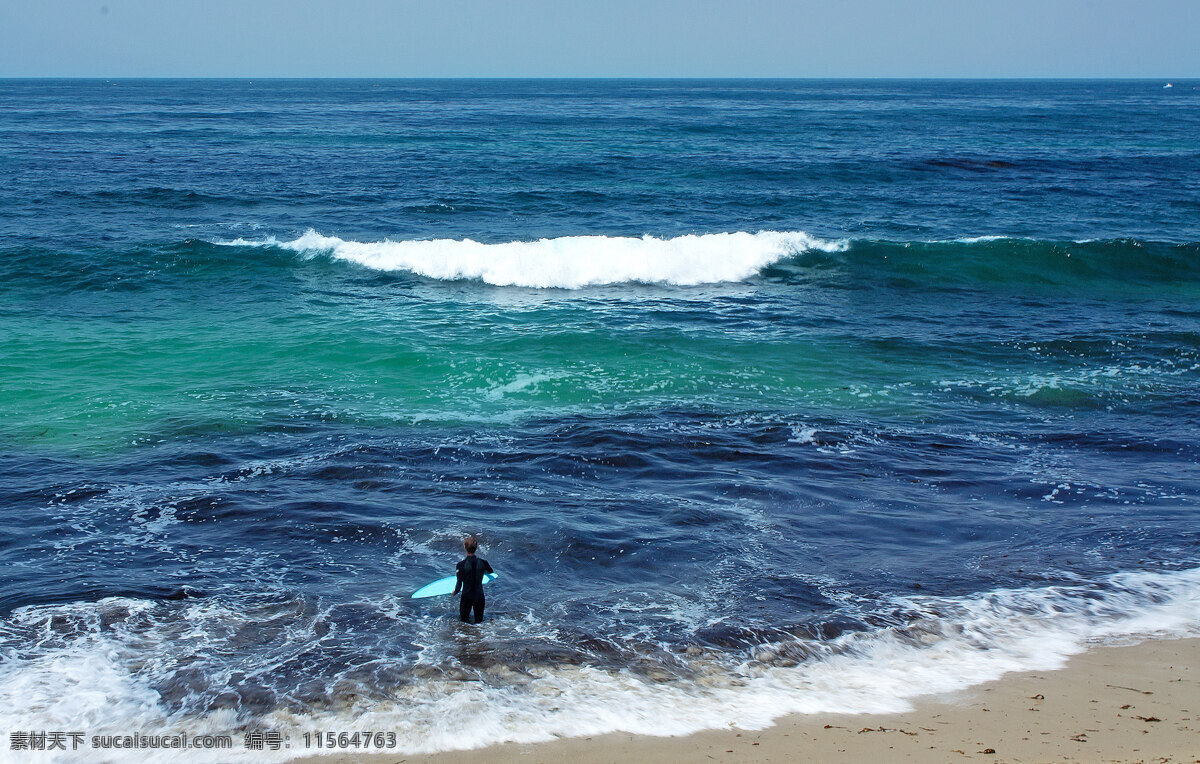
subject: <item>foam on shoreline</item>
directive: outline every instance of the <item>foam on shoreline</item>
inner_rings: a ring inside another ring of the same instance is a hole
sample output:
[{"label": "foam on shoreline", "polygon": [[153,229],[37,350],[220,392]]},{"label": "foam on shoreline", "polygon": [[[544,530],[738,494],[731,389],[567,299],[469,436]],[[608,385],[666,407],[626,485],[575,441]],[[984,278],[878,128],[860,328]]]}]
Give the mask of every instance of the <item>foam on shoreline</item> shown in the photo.
[{"label": "foam on shoreline", "polygon": [[[963,598],[909,597],[894,599],[893,626],[846,633],[830,641],[796,640],[761,645],[748,652],[682,651],[686,669],[675,676],[578,664],[523,665],[517,656],[488,668],[485,677],[462,677],[437,666],[394,667],[415,677],[389,689],[386,700],[355,689],[350,675],[333,680],[339,688],[325,708],[303,711],[281,707],[266,713],[179,704],[171,711],[158,695],[166,688],[178,689],[190,671],[205,670],[207,682],[232,682],[238,666],[213,661],[235,646],[220,631],[235,635],[246,618],[234,604],[205,599],[183,604],[125,600],[21,608],[5,620],[0,692],[7,729],[86,729],[89,734],[116,734],[133,728],[144,734],[220,734],[257,727],[302,733],[307,730],[390,731],[397,735],[397,753],[425,753],[506,742],[533,742],[618,732],[646,735],[679,735],[720,728],[763,729],[785,714],[905,712],[920,697],[962,690],[1013,672],[1058,669],[1088,646],[1200,635],[1200,568],[1168,573],[1122,573],[1095,584],[995,591]],[[322,637],[298,630],[289,640],[297,650],[318,649]],[[210,754],[195,750],[188,758],[204,762]],[[135,758],[154,762],[156,753],[141,751]],[[173,654],[180,644],[189,655]]]}]

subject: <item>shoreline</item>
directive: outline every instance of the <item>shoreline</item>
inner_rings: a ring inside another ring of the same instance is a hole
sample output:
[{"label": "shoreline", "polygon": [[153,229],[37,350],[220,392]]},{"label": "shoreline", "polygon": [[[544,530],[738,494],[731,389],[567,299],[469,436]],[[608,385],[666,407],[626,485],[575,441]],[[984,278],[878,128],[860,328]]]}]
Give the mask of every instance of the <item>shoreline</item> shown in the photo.
[{"label": "shoreline", "polygon": [[629,761],[677,762],[886,761],[940,762],[962,760],[1001,762],[1107,761],[1200,762],[1200,638],[1150,640],[1133,646],[1100,646],[1074,656],[1059,670],[1016,673],[947,695],[931,696],[917,701],[911,711],[892,714],[812,714],[783,716],[765,730],[726,729],[701,731],[687,736],[657,737],[617,733],[536,743],[508,743],[482,748],[426,754],[404,754],[399,752],[307,754],[292,761],[302,764],[349,764],[353,763],[462,764],[570,761],[574,764]]}]

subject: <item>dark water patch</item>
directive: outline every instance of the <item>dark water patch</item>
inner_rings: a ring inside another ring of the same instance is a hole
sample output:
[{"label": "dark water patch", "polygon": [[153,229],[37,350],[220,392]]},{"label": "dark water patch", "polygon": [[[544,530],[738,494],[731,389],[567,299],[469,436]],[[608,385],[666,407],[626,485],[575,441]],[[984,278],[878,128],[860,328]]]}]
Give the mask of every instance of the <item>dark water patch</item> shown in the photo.
[{"label": "dark water patch", "polygon": [[933,158],[925,160],[919,166],[939,170],[946,168],[982,172],[1019,168],[1018,163],[1002,159],[989,159],[969,157],[947,157],[945,158]]},{"label": "dark water patch", "polygon": [[993,239],[935,242],[908,242],[852,241],[846,252],[809,251],[793,257],[788,265],[768,267],[762,277],[797,283],[816,278],[819,282],[840,281],[854,285],[879,284],[895,288],[945,291],[965,287],[981,288],[990,286],[1078,288],[1105,285],[1113,291],[1140,285],[1161,285],[1183,290],[1200,279],[1200,244],[1128,240],[1070,242],[1001,238]]},{"label": "dark water patch", "polygon": [[69,200],[73,203],[109,205],[137,205],[159,209],[187,209],[210,205],[233,206],[254,206],[256,199],[226,194],[212,194],[185,188],[147,186],[149,187],[115,189],[107,188],[85,191],[63,189],[45,197],[43,203],[53,203],[60,199]]},{"label": "dark water patch", "polygon": [[[130,293],[172,293],[178,301],[217,298],[218,291],[230,303],[249,299],[242,290],[257,287],[271,292],[288,285],[289,274],[296,267],[297,257],[268,248],[232,249],[193,239],[155,245],[113,248],[102,242],[66,242],[59,248],[36,247],[0,250],[0,270],[5,291],[24,303],[92,291],[127,300]],[[121,308],[110,303],[104,306],[110,316]]]},{"label": "dark water patch", "polygon": [[[44,502],[52,512],[62,512],[121,545],[164,539],[168,557],[219,537],[235,557],[255,548],[288,557],[287,539],[309,539],[353,567],[375,568],[370,556],[400,550],[412,531],[437,532],[439,512],[449,526],[486,530],[495,543],[518,544],[521,537],[554,539],[527,561],[537,568],[541,553],[623,575],[654,569],[663,554],[687,571],[709,555],[739,554],[729,541],[764,546],[746,561],[750,571],[768,562],[778,544],[822,542],[821,561],[856,555],[882,549],[904,569],[905,549],[954,541],[957,558],[972,546],[1014,533],[1039,533],[1037,508],[1061,481],[1087,490],[1067,496],[1077,505],[1121,507],[1129,499],[1177,504],[1193,490],[1184,476],[1138,488],[1150,459],[1164,466],[1191,464],[1195,450],[1168,439],[1158,443],[1116,432],[1053,433],[1031,437],[882,428],[859,431],[831,421],[811,422],[812,435],[799,440],[777,421],[746,422],[680,412],[652,417],[536,424],[498,438],[491,436],[430,444],[420,430],[347,448],[335,445],[309,456],[307,448],[323,441],[304,438],[253,466],[238,467],[234,450],[216,463],[171,454],[147,460],[145,449],[119,470],[124,483],[70,502],[55,501],[65,485],[48,495],[17,486],[21,507]],[[882,535],[857,551],[865,540],[844,525],[855,514]],[[202,565],[195,585],[212,589],[221,571]],[[82,464],[65,468],[84,484],[91,468]],[[83,546],[75,559],[85,566],[99,548]],[[359,482],[364,471],[388,488],[383,492]],[[1140,455],[1140,467],[1120,467],[1132,448]],[[638,453],[637,460],[606,460],[607,453]],[[953,559],[942,575],[962,576]],[[133,575],[134,568],[110,566],[116,575]]]}]

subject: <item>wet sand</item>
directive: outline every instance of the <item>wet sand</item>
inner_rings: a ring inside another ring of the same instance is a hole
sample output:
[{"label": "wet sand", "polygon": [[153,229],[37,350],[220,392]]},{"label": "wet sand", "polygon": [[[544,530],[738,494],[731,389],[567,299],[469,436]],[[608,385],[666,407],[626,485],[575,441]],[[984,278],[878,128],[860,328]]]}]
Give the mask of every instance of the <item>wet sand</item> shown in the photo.
[{"label": "wet sand", "polygon": [[310,757],[304,761],[325,764],[404,762],[411,764],[475,764],[559,762],[590,764],[613,762],[773,762],[796,761],[833,762],[952,762],[960,760],[1006,762],[1200,762],[1200,639],[1151,641],[1136,646],[1096,648],[1073,658],[1063,670],[1015,674],[951,695],[926,698],[910,712],[888,715],[799,715],[780,718],[775,726],[762,730],[714,730],[681,737],[656,737],[615,734],[531,744],[509,744],[480,749],[431,755],[369,754]]}]

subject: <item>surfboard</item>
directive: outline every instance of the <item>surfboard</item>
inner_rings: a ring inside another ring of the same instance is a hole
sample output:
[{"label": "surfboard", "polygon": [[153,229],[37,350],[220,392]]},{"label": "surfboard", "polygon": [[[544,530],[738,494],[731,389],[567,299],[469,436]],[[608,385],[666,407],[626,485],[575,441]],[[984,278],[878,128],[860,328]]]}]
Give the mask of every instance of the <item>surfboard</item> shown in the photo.
[{"label": "surfboard", "polygon": [[[411,595],[413,599],[430,597],[448,594],[453,592],[457,580],[456,576],[450,576],[437,580],[422,587]],[[486,584],[489,583],[497,577],[497,573],[488,573],[483,576],[482,583]]]}]

